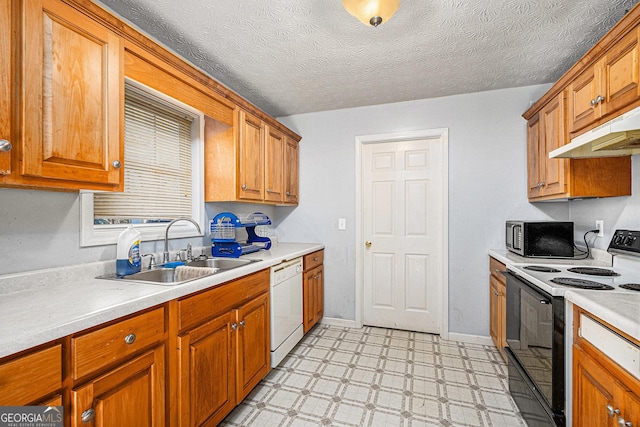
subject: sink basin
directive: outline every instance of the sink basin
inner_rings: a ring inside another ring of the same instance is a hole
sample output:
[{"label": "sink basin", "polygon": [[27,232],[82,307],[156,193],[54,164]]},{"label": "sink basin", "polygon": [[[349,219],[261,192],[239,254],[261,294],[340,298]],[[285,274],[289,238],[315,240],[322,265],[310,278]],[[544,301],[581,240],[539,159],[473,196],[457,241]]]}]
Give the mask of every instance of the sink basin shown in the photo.
[{"label": "sink basin", "polygon": [[197,260],[187,263],[187,266],[192,267],[202,267],[217,268],[221,270],[227,270],[239,267],[250,264],[250,263],[259,261],[261,260],[251,259],[225,258],[210,258],[203,260]]},{"label": "sink basin", "polygon": [[169,286],[185,283],[185,282],[212,275],[220,271],[228,270],[246,265],[261,260],[257,259],[217,258],[209,258],[202,260],[198,260],[187,263],[188,269],[180,269],[179,271],[174,268],[164,268],[161,266],[151,270],[145,270],[131,275],[125,276],[108,275],[97,277],[101,279],[120,280],[143,282],[153,284]]},{"label": "sink basin", "polygon": [[176,272],[175,268],[158,268],[156,269],[143,271],[130,275],[121,277],[122,280],[127,280],[146,281],[162,283],[174,283],[183,280],[177,280],[176,276]]}]

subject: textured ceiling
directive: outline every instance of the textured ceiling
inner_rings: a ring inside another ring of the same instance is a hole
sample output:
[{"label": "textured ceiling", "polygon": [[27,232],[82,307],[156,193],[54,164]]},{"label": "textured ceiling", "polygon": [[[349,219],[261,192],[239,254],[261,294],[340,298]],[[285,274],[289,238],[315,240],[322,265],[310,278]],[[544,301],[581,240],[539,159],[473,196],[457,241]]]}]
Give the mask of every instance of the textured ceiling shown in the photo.
[{"label": "textured ceiling", "polygon": [[544,83],[554,82],[613,26],[639,0],[401,0],[400,8],[391,20],[377,28],[365,26],[344,10],[339,0],[100,0],[96,1],[129,21],[271,115],[277,117],[295,114],[419,99]]}]

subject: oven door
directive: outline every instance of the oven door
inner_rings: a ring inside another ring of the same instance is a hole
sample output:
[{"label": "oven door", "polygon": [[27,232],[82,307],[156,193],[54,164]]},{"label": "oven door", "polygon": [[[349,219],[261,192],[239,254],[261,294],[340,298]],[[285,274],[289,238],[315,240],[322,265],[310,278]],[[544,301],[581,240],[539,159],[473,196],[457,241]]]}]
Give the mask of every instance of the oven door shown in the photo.
[{"label": "oven door", "polygon": [[506,319],[506,337],[510,359],[517,363],[519,372],[534,391],[540,402],[555,420],[563,419],[564,409],[564,300],[560,297],[553,297],[511,272],[507,270]]}]

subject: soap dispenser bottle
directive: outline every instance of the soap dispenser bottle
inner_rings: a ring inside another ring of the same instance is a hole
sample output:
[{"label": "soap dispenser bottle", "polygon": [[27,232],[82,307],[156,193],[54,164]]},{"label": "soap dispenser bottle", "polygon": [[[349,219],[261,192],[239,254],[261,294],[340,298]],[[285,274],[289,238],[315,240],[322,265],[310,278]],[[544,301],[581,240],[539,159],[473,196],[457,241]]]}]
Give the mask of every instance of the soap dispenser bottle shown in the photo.
[{"label": "soap dispenser bottle", "polygon": [[141,271],[140,242],[140,233],[130,224],[119,236],[117,242],[117,250],[116,273],[119,276],[124,276],[133,274]]}]

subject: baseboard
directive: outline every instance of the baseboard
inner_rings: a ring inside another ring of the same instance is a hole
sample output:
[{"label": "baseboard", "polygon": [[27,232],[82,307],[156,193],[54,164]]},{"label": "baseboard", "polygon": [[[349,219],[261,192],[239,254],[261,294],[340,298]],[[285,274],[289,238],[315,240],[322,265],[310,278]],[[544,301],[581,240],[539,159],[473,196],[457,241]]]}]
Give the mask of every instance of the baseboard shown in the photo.
[{"label": "baseboard", "polygon": [[333,318],[323,317],[320,321],[321,324],[329,325],[332,326],[352,328],[358,328],[358,326],[355,320],[344,319],[338,318]]},{"label": "baseboard", "polygon": [[481,336],[449,332],[448,339],[452,341],[459,341],[467,343],[483,345],[494,345],[493,341],[490,336]]}]

